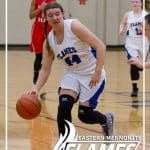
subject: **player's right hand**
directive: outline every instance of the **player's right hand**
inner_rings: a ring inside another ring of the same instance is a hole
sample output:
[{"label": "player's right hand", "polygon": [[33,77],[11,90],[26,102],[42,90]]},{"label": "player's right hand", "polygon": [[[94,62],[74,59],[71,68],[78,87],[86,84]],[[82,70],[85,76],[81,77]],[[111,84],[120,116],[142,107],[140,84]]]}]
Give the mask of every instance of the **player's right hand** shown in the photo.
[{"label": "player's right hand", "polygon": [[36,86],[32,86],[30,90],[26,92],[29,94],[32,95],[38,95],[38,92],[36,88],[34,87]]}]

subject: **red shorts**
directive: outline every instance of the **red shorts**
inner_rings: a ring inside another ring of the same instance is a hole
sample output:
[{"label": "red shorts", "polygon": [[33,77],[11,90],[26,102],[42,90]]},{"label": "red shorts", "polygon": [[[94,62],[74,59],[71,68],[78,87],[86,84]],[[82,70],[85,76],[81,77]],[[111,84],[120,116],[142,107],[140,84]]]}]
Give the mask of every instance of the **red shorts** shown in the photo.
[{"label": "red shorts", "polygon": [[[30,46],[30,51],[33,52],[38,53],[42,53],[43,49],[43,45],[45,38],[44,27],[44,23],[42,24],[34,23],[32,27],[31,38],[32,36]],[[49,27],[48,30],[49,31],[52,29]]]}]

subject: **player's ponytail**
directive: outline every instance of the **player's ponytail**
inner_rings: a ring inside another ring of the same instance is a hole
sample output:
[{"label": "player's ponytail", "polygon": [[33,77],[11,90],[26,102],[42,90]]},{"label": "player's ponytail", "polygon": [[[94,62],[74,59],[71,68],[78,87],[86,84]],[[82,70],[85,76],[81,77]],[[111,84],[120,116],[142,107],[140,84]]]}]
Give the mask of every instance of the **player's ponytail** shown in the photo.
[{"label": "player's ponytail", "polygon": [[143,9],[143,0],[141,0],[141,9]]},{"label": "player's ponytail", "polygon": [[48,39],[48,21],[46,19],[44,26],[44,31],[46,39],[46,47],[48,48],[46,48],[50,56],[52,53],[54,57],[54,54],[49,44]]},{"label": "player's ponytail", "polygon": [[150,13],[146,15],[145,18],[145,22],[150,26]]},{"label": "player's ponytail", "polygon": [[46,19],[44,26],[44,31],[46,39],[47,39],[48,33],[48,21]]}]

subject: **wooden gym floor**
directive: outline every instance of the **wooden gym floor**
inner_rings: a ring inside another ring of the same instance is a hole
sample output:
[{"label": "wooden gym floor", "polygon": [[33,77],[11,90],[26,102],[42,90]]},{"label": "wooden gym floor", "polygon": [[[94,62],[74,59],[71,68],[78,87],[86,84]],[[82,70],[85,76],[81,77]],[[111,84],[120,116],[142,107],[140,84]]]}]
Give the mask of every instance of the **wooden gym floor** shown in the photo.
[{"label": "wooden gym floor", "polygon": [[[33,65],[34,55],[26,51],[17,50],[15,51],[9,51],[8,54],[8,105],[8,121],[7,119],[8,127],[8,138],[7,142],[8,150],[52,150],[57,140],[58,136],[56,120],[57,108],[58,101],[57,90],[61,76],[63,72],[63,66],[55,60],[52,70],[52,72],[47,83],[41,91],[46,93],[44,96],[46,100],[41,102],[42,104],[42,111],[39,117],[33,120],[29,121],[23,119],[18,116],[15,109],[15,105],[18,98],[22,93],[30,89],[32,85],[32,72]],[[145,115],[145,122],[143,122],[143,96],[142,92],[143,82],[142,78],[143,76],[141,72],[141,79],[139,82],[139,97],[134,99],[130,97],[131,87],[129,75],[129,67],[126,63],[126,57],[124,52],[117,49],[114,51],[107,51],[105,68],[107,73],[107,81],[105,89],[101,97],[101,101],[96,109],[104,113],[109,112],[113,112],[115,117],[115,135],[135,135],[143,137],[143,129],[147,130],[145,133],[146,141],[145,150],[150,150],[150,86],[150,70],[146,70],[146,84]],[[5,105],[4,92],[5,84],[4,80],[5,78],[4,74],[5,52],[0,50],[0,61],[1,65],[0,70],[1,74],[0,81],[1,85],[0,96],[0,115],[1,119],[0,124],[0,149],[4,149],[5,143],[5,138],[4,134],[5,126],[5,119],[4,115]],[[80,122],[77,117],[77,113],[78,103],[74,107],[72,113],[73,118],[73,122],[79,135],[102,135],[102,128],[98,125],[88,125]],[[143,144],[141,143],[137,150],[143,150]]]}]

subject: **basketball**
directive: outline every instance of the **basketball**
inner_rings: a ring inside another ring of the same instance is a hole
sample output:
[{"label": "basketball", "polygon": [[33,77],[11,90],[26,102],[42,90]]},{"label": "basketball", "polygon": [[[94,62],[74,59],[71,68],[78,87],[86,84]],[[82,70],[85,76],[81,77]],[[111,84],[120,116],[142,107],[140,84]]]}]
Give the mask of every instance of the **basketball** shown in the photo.
[{"label": "basketball", "polygon": [[33,119],[39,115],[41,111],[41,104],[36,95],[24,94],[22,94],[19,98],[16,104],[16,110],[19,116],[23,118],[24,119],[30,120]]}]

